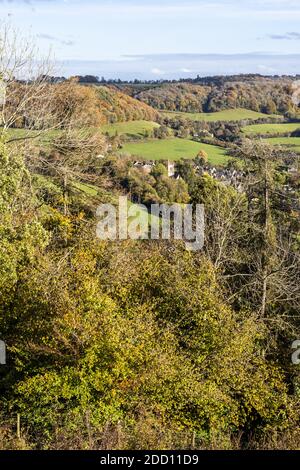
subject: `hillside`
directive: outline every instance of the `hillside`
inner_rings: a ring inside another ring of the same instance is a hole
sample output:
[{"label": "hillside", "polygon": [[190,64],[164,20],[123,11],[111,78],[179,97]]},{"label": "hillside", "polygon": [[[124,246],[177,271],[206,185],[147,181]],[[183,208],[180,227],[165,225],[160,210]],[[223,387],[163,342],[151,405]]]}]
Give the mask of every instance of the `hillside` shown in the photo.
[{"label": "hillside", "polygon": [[240,108],[231,109],[208,113],[188,113],[182,112],[166,111],[162,113],[164,117],[173,118],[179,118],[188,119],[193,121],[206,122],[217,122],[221,121],[228,122],[235,122],[245,120],[255,121],[257,120],[269,118],[279,119],[282,117],[279,115],[269,115],[261,113],[247,109]]},{"label": "hillside", "polygon": [[133,98],[126,94],[121,92],[114,87],[101,86],[95,88],[97,96],[100,102],[100,107],[104,120],[107,124],[110,123],[139,120],[152,121],[156,121],[159,117],[159,113],[147,104],[134,98]]},{"label": "hillside", "polygon": [[101,127],[101,131],[108,134],[110,136],[119,135],[132,137],[136,138],[143,137],[147,136],[147,133],[151,133],[155,128],[159,128],[159,124],[155,122],[151,121],[139,120],[134,121],[118,122],[117,123],[107,124]]},{"label": "hillside", "polygon": [[157,109],[173,111],[194,112],[204,112],[206,109],[208,98],[211,91],[210,87],[179,83],[176,84],[166,84],[137,94],[136,97],[140,100]]},{"label": "hillside", "polygon": [[189,83],[164,84],[142,92],[136,93],[135,97],[149,105],[161,110],[188,112],[196,113],[207,112],[215,112],[228,109],[241,108],[245,108],[256,112],[260,112],[268,114],[279,114],[292,113],[297,110],[292,97],[294,90],[293,80],[289,79],[274,80],[263,78],[258,78],[250,82],[244,81],[225,81],[215,84],[206,85]]},{"label": "hillside", "polygon": [[300,128],[300,122],[295,122],[293,123],[269,124],[263,124],[244,126],[243,131],[247,136],[251,135],[255,136],[274,135],[283,136],[287,135],[287,136],[296,131]]},{"label": "hillside", "polygon": [[176,161],[182,159],[195,159],[201,150],[207,154],[208,162],[214,165],[221,165],[228,162],[229,158],[226,154],[226,150],[220,147],[203,143],[196,142],[186,139],[172,138],[174,139],[156,140],[150,140],[139,143],[128,143],[124,145],[122,152],[128,153],[139,158],[144,158],[150,160],[168,160]]}]

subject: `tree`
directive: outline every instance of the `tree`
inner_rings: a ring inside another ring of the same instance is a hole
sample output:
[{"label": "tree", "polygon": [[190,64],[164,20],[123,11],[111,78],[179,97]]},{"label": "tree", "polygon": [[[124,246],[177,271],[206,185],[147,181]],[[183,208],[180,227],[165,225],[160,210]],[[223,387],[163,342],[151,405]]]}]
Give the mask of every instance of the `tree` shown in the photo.
[{"label": "tree", "polygon": [[199,159],[201,167],[202,166],[208,162],[208,156],[207,152],[203,151],[205,150],[200,150],[197,156],[198,160]]},{"label": "tree", "polygon": [[[280,188],[280,181],[277,177],[277,169],[282,159],[282,153],[271,146],[260,142],[247,141],[237,155],[244,160],[244,169],[246,173],[245,186],[248,202],[249,245],[253,251],[250,257],[250,273],[249,285],[252,297],[259,308],[262,318],[274,311],[275,305],[288,310],[293,305],[299,305],[300,296],[298,280],[299,258],[292,246],[293,234],[287,225],[284,230],[285,223],[284,206],[281,198],[281,207],[276,205],[277,197],[285,198],[285,194]],[[278,224],[281,230],[277,228]]]},{"label": "tree", "polygon": [[[56,125],[53,122],[52,91],[54,90],[49,86],[48,77],[52,66],[49,57],[45,60],[40,59],[38,51],[33,41],[29,38],[23,37],[8,24],[4,24],[1,28],[0,33],[0,61],[1,95],[0,103],[1,119],[0,117],[1,134],[6,137],[7,142],[13,142],[26,139],[31,139],[35,137],[45,130],[51,128]],[[25,130],[22,135],[14,136],[7,135],[7,130],[16,127],[21,127]],[[37,131],[32,134],[32,130]]]},{"label": "tree", "polygon": [[276,114],[277,110],[277,108],[275,102],[271,99],[269,99],[266,104],[264,110],[265,113],[268,114]]},{"label": "tree", "polygon": [[176,172],[187,184],[190,192],[195,182],[196,177],[196,173],[195,171],[193,162],[192,162],[185,160],[181,160],[177,162],[176,163]]},{"label": "tree", "polygon": [[191,189],[191,200],[193,204],[204,204],[205,208],[205,251],[208,257],[221,277],[220,282],[224,283],[224,278],[231,275],[235,276],[243,257],[241,253],[242,244],[247,234],[247,220],[246,199],[245,195],[237,192],[234,188],[226,186],[215,179],[208,175],[203,175],[195,180],[194,184]]},{"label": "tree", "polygon": [[64,215],[67,215],[68,209],[68,196],[73,184],[77,181],[94,182],[105,185],[105,178],[99,176],[99,170],[102,166],[102,162],[99,156],[106,149],[105,139],[97,132],[86,130],[75,129],[71,126],[64,129],[57,138],[53,140],[50,150],[41,152],[38,157],[33,163],[36,169],[46,172],[57,180],[63,189],[63,199]]},{"label": "tree", "polygon": [[95,88],[90,86],[83,86],[79,85],[76,79],[70,79],[61,84],[52,85],[53,91],[53,101],[52,103],[55,117],[61,128],[70,127],[79,129],[83,127],[98,127],[105,122],[100,105],[100,102]]}]

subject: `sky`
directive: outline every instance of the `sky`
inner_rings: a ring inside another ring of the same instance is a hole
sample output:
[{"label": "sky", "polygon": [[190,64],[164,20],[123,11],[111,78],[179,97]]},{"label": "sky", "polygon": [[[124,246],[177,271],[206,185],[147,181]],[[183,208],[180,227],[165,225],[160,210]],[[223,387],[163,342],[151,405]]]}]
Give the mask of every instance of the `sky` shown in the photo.
[{"label": "sky", "polygon": [[33,35],[42,53],[47,54],[50,48],[57,61],[57,74],[68,76],[75,74],[91,74],[111,78],[134,79],[157,79],[182,78],[220,74],[250,73],[273,74],[300,74],[300,0],[0,0],[0,21],[9,22],[25,35]]}]

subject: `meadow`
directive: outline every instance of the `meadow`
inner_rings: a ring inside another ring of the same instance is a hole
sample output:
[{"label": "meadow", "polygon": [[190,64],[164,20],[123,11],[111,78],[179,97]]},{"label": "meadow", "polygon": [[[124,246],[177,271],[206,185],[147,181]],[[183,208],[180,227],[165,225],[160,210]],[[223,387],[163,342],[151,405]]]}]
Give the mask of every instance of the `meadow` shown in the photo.
[{"label": "meadow", "polygon": [[202,149],[208,156],[208,161],[212,164],[220,165],[226,163],[230,157],[226,153],[226,149],[213,145],[196,142],[187,139],[171,138],[173,139],[159,140],[149,140],[139,143],[128,143],[123,146],[122,153],[127,153],[134,156],[150,160],[171,160],[175,161],[182,158],[189,159],[194,159]]},{"label": "meadow", "polygon": [[58,137],[62,130],[56,129],[42,131],[29,129],[17,128],[10,128],[4,131],[3,128],[0,128],[0,137],[4,139],[4,141],[9,141],[13,139],[17,142],[18,140],[27,139],[31,140],[36,141],[40,144],[44,145],[48,145],[54,139]]},{"label": "meadow", "polygon": [[257,124],[245,126],[242,130],[243,133],[250,136],[264,135],[268,135],[268,134],[272,135],[276,134],[281,135],[294,132],[295,130],[300,129],[300,121],[295,123],[287,123],[261,124]]},{"label": "meadow", "polygon": [[267,142],[273,145],[280,146],[284,147],[296,153],[300,153],[300,138],[294,137],[274,137],[276,138],[271,138],[265,139]]},{"label": "meadow", "polygon": [[176,112],[170,111],[161,113],[165,116],[170,118],[175,117],[189,119],[195,121],[215,122],[222,121],[231,121],[252,120],[256,120],[264,118],[275,118],[279,119],[283,117],[279,115],[269,115],[242,108],[233,109],[223,110],[218,112],[206,113],[198,113]]},{"label": "meadow", "polygon": [[108,136],[113,136],[117,134],[120,135],[125,135],[135,137],[146,137],[147,133],[151,133],[154,129],[159,127],[158,123],[152,121],[148,121],[140,120],[141,121],[136,121],[120,122],[101,126],[101,132],[110,134]]}]

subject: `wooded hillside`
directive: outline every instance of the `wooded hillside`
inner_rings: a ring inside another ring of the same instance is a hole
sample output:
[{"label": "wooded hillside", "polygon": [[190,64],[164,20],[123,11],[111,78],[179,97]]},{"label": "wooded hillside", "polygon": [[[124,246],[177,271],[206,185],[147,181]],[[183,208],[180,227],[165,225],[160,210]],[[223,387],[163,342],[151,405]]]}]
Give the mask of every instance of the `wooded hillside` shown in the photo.
[{"label": "wooded hillside", "polygon": [[295,111],[295,105],[292,100],[292,96],[294,91],[292,80],[274,80],[261,78],[256,80],[235,82],[231,81],[215,85],[205,85],[185,83],[169,84],[164,84],[136,94],[137,98],[155,108],[162,110],[189,112],[214,112],[226,109],[235,108],[245,108],[270,114],[283,114]]}]

